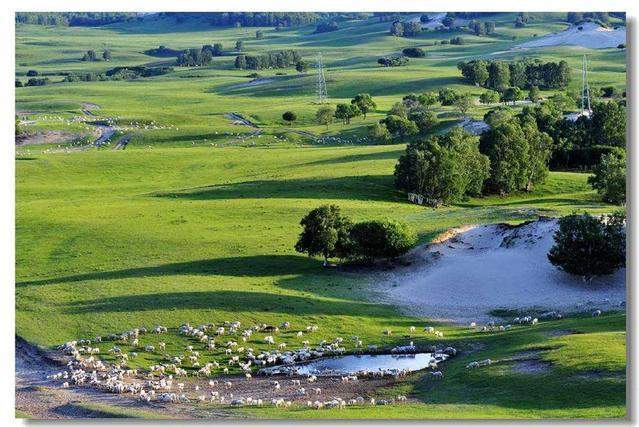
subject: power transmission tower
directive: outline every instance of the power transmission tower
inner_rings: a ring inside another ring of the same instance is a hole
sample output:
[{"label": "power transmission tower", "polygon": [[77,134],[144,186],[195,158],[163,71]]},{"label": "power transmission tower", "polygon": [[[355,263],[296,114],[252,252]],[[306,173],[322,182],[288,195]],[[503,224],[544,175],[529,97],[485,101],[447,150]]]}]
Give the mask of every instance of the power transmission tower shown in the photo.
[{"label": "power transmission tower", "polygon": [[590,115],[592,111],[590,101],[590,95],[589,86],[587,78],[587,58],[584,54],[582,64],[582,84],[581,105],[584,115]]},{"label": "power transmission tower", "polygon": [[316,64],[317,72],[317,103],[322,104],[326,102],[327,100],[326,82],[325,81],[323,66],[322,55],[320,52],[317,56]]}]

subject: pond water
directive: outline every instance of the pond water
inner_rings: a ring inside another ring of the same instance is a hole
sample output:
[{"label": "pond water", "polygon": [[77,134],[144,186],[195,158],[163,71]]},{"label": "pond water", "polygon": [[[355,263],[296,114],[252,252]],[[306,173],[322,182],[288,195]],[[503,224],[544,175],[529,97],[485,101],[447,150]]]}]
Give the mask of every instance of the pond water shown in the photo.
[{"label": "pond water", "polygon": [[351,355],[327,358],[323,358],[288,366],[282,365],[263,369],[260,371],[267,374],[290,373],[295,373],[301,375],[343,375],[367,372],[390,371],[398,370],[417,371],[428,367],[431,362],[440,362],[446,359],[447,355],[436,353],[418,353],[416,354],[392,354],[370,355]]}]

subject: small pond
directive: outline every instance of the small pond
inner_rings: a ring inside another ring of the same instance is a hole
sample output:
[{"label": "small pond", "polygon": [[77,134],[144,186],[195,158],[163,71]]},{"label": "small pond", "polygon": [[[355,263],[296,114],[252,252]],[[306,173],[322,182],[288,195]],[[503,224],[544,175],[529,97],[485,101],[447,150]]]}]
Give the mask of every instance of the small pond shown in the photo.
[{"label": "small pond", "polygon": [[431,362],[440,362],[447,359],[448,355],[437,353],[418,353],[416,354],[391,354],[369,355],[351,355],[317,359],[292,365],[281,365],[262,369],[260,373],[273,374],[295,373],[301,375],[342,375],[369,372],[406,370],[411,372],[421,370],[428,367]]}]

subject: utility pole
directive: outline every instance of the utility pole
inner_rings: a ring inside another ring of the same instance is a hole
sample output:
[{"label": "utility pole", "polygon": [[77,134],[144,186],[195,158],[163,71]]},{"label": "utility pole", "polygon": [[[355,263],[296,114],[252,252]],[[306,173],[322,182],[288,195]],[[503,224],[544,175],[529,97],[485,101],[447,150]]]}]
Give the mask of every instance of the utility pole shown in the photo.
[{"label": "utility pole", "polygon": [[322,53],[321,55],[321,51],[317,56],[316,64],[317,72],[317,103],[322,104],[327,102],[327,96],[326,85],[323,68]]}]

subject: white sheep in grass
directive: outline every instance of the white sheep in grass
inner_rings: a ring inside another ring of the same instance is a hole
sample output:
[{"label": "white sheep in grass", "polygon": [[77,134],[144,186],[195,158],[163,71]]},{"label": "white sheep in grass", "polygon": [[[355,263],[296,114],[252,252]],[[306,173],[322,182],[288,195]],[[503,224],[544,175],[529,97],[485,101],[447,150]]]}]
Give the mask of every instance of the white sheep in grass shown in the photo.
[{"label": "white sheep in grass", "polygon": [[155,347],[152,345],[146,345],[145,347],[145,351],[149,352],[151,353],[155,351]]},{"label": "white sheep in grass", "polygon": [[313,390],[316,395],[320,395],[322,392],[321,388],[314,388]]},{"label": "white sheep in grass", "polygon": [[414,326],[410,326],[409,331],[410,333],[414,333],[416,329]]},{"label": "white sheep in grass", "polygon": [[428,326],[424,328],[424,331],[427,333],[434,333],[435,331],[436,330],[432,327]]},{"label": "white sheep in grass", "polygon": [[475,328],[477,326],[476,322],[471,322],[469,326],[471,328]]},{"label": "white sheep in grass", "polygon": [[159,342],[158,345],[158,349],[162,351],[165,351],[166,345],[166,343],[164,342]]},{"label": "white sheep in grass", "polygon": [[600,309],[595,310],[592,314],[592,317],[597,317],[601,316],[602,312]]},{"label": "white sheep in grass", "polygon": [[296,335],[298,338],[303,336],[303,332],[302,331],[298,331],[296,334]]},{"label": "white sheep in grass", "polygon": [[384,335],[390,335],[388,336],[392,335],[392,330],[389,329],[385,329],[383,332]]},{"label": "white sheep in grass", "polygon": [[225,383],[224,381],[224,386],[226,389],[230,389],[233,385],[232,382],[228,381],[226,381]]},{"label": "white sheep in grass", "polygon": [[275,343],[274,337],[269,335],[264,337],[264,341],[268,344],[274,345]]}]

